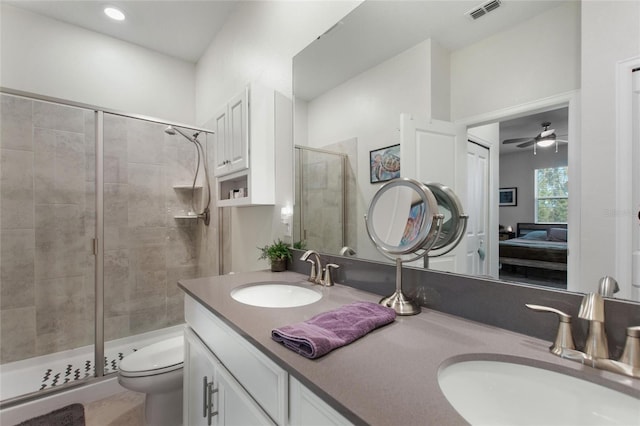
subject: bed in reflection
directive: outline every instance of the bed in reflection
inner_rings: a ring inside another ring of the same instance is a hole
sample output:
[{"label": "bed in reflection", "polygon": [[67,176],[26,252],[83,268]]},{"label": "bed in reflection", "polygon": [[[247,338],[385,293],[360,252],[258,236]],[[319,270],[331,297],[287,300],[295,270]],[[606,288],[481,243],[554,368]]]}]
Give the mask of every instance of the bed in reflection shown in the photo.
[{"label": "bed in reflection", "polygon": [[515,238],[499,241],[500,278],[507,279],[516,279],[536,284],[549,285],[556,287],[566,288],[567,254],[567,224],[552,224],[518,223]]}]

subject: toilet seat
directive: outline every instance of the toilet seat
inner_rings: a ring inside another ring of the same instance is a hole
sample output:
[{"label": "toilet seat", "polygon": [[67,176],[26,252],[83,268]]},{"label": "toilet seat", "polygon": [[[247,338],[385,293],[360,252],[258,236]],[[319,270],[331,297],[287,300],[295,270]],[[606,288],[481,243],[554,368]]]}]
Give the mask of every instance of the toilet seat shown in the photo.
[{"label": "toilet seat", "polygon": [[119,367],[119,372],[122,377],[145,377],[163,374],[183,368],[184,354],[184,340],[183,336],[178,336],[163,341],[152,344],[124,357],[121,361]]}]

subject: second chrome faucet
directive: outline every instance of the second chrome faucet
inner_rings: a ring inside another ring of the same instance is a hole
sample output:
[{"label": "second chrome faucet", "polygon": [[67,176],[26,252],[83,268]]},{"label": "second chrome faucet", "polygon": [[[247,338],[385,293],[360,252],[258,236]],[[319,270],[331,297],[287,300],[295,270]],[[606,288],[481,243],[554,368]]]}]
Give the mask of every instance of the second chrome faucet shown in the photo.
[{"label": "second chrome faucet", "polygon": [[537,311],[554,313],[558,315],[560,321],[556,338],[550,349],[552,353],[561,357],[591,365],[592,367],[615,372],[633,377],[640,378],[640,326],[628,327],[624,352],[618,361],[609,358],[608,342],[605,331],[604,300],[599,293],[591,293],[585,295],[580,306],[578,317],[585,320],[589,321],[589,328],[583,351],[576,350],[571,328],[571,316],[559,310],[545,306],[526,304],[527,308]]},{"label": "second chrome faucet", "polygon": [[314,250],[308,250],[301,256],[300,260],[308,262],[311,264],[310,274],[308,280],[313,283],[325,286],[333,286],[334,282],[330,270],[339,268],[339,265],[331,263],[327,264],[325,268],[322,267],[320,255]]}]

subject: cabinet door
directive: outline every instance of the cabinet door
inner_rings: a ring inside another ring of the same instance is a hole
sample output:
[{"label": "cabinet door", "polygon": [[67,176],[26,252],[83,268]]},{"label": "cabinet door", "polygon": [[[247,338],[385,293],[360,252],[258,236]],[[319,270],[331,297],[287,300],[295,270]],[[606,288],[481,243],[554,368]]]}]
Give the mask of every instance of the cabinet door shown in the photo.
[{"label": "cabinet door", "polygon": [[218,368],[216,378],[216,383],[218,387],[217,400],[216,408],[218,412],[216,425],[235,425],[240,426],[263,425],[276,425],[260,407],[225,368]]},{"label": "cabinet door", "polygon": [[230,425],[246,426],[257,425],[271,425],[275,424],[229,372],[190,329],[185,329],[184,397],[183,420],[185,425],[193,426]]},{"label": "cabinet door", "polygon": [[199,340],[189,329],[185,329],[185,345],[183,401],[183,425],[200,426],[211,425],[211,416],[209,412],[209,384],[214,380],[216,369],[216,361],[213,356]]},{"label": "cabinet door", "polygon": [[226,145],[228,148],[227,155],[227,159],[229,167],[225,173],[229,173],[245,169],[249,167],[249,153],[248,149],[249,133],[249,89],[248,87],[239,94],[228,102],[228,118],[227,122],[228,130],[228,140]]},{"label": "cabinet door", "polygon": [[228,120],[228,109],[226,104],[215,116],[213,125],[214,135],[215,157],[215,162],[214,175],[219,176],[225,174],[229,168],[229,160],[228,158],[229,154],[227,154],[229,141],[227,124]]},{"label": "cabinet door", "polygon": [[353,424],[304,386],[297,380],[290,376],[289,396],[290,398],[290,426],[346,426]]}]

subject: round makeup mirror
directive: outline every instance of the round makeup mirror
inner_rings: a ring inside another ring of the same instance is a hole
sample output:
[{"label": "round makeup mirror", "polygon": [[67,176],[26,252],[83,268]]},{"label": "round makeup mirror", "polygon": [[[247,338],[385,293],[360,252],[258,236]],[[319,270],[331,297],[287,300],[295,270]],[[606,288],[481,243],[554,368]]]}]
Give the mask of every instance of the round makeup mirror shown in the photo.
[{"label": "round makeup mirror", "polygon": [[393,180],[382,186],[374,196],[370,204],[366,218],[367,231],[371,239],[381,252],[386,255],[394,258],[398,255],[412,254],[422,249],[426,245],[431,245],[436,242],[439,228],[435,226],[438,207],[437,199],[428,187],[421,183],[411,179],[401,178]]},{"label": "round makeup mirror", "polygon": [[393,308],[400,315],[413,315],[420,312],[420,306],[402,292],[402,263],[425,257],[425,267],[429,257],[442,256],[455,248],[464,236],[468,217],[463,212],[461,203],[451,188],[435,182],[424,184],[409,178],[399,178],[388,182],[379,189],[372,200],[365,218],[367,231],[374,244],[381,253],[396,262],[396,291],[391,295],[382,299],[379,303]]},{"label": "round makeup mirror", "polygon": [[444,215],[440,214],[436,197],[426,185],[412,179],[404,178],[399,178],[390,181],[382,186],[373,197],[365,218],[367,232],[376,247],[385,256],[396,261],[396,291],[391,295],[382,299],[379,303],[394,309],[398,315],[413,315],[420,312],[420,306],[414,301],[406,297],[402,291],[402,263],[406,261],[413,261],[423,257],[439,241]]},{"label": "round makeup mirror", "polygon": [[439,238],[438,239],[427,256],[430,257],[437,257],[447,254],[459,244],[465,233],[468,219],[468,215],[464,214],[461,202],[452,189],[446,186],[436,182],[431,182],[425,184],[431,191],[436,199],[439,213],[443,215],[442,225]]}]

